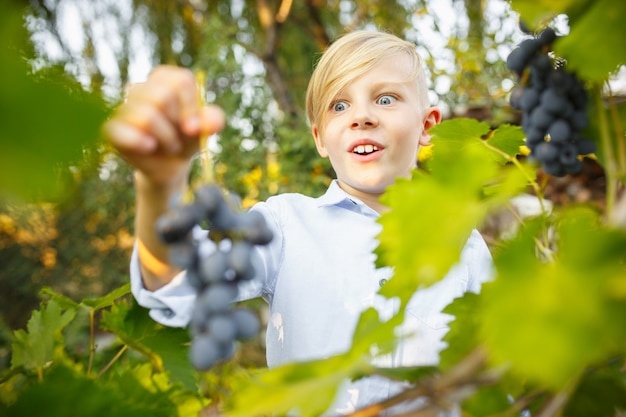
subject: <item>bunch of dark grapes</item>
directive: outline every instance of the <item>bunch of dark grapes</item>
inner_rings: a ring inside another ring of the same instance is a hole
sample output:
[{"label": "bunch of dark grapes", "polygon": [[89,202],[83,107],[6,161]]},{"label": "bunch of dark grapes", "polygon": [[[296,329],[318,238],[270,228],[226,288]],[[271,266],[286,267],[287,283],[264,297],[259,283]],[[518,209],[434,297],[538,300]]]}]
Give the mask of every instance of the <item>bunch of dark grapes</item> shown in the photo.
[{"label": "bunch of dark grapes", "polygon": [[552,45],[558,36],[552,28],[547,27],[536,35],[521,42],[507,57],[507,67],[518,75],[519,84],[511,93],[510,104],[514,108],[522,111],[522,128],[526,135],[526,144],[530,151],[530,159],[537,161],[546,173],[559,177],[568,174],[579,174],[583,167],[578,155],[587,155],[595,152],[595,143],[581,136],[581,132],[586,128],[589,122],[586,109],[588,101],[588,95],[584,85],[573,73],[566,70],[563,60],[551,59]]},{"label": "bunch of dark grapes", "polygon": [[[197,371],[207,371],[217,362],[229,359],[236,352],[236,341],[249,339],[257,335],[260,329],[258,318],[251,310],[234,305],[238,292],[238,283],[254,278],[255,273],[251,257],[254,246],[268,244],[272,238],[272,232],[268,227],[262,214],[254,211],[238,211],[218,187],[211,185],[206,185],[194,190],[194,200],[187,204],[179,204],[163,215],[156,221],[156,230],[161,239],[170,246],[170,262],[186,270],[187,280],[198,291],[189,327],[192,338],[189,353],[190,362]],[[210,231],[207,237],[200,239],[192,230],[198,225],[207,226]]]}]

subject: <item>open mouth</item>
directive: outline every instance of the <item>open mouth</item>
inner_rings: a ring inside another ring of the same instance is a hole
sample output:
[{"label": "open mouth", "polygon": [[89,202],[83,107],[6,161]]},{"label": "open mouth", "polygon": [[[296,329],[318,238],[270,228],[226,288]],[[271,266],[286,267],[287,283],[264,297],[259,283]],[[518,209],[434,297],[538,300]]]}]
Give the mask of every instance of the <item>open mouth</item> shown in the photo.
[{"label": "open mouth", "polygon": [[352,151],[352,153],[360,155],[366,155],[370,154],[379,150],[378,146],[369,144],[367,145],[359,145],[354,147]]}]

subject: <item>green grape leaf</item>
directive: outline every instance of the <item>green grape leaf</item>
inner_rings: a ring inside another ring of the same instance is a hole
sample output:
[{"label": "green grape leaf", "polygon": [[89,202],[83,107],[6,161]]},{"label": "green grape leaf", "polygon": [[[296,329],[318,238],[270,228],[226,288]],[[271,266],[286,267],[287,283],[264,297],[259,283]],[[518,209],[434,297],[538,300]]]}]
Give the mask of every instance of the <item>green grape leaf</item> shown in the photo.
[{"label": "green grape leaf", "polygon": [[[626,317],[626,306],[614,300],[609,293],[609,278],[626,274],[623,263],[624,239],[616,239],[614,232],[603,229],[590,212],[571,211],[561,214],[556,233],[559,238],[557,245],[559,249],[555,261],[541,262],[535,255],[535,239],[544,233],[543,218],[529,221],[516,238],[494,254],[497,271],[497,279],[482,286],[482,307],[478,313],[481,326],[481,336],[491,352],[494,363],[506,363],[511,365],[513,372],[550,389],[560,389],[583,372],[585,368],[622,347],[626,340],[622,317]],[[604,241],[619,245],[619,249],[605,246],[596,251],[590,247]]]},{"label": "green grape leaf", "polygon": [[[564,410],[564,415],[571,417],[586,417],[590,416],[599,417],[616,417],[616,410],[626,411],[626,383],[623,372],[619,368],[613,367],[605,366],[586,373],[571,396]],[[619,360],[620,368],[624,366],[624,362]]]},{"label": "green grape leaf", "polygon": [[494,152],[493,155],[500,164],[504,164],[511,161],[514,158],[521,153],[521,147],[525,145],[525,134],[519,126],[505,124],[500,126],[485,140],[485,144],[498,150],[501,152]]},{"label": "green grape leaf", "polygon": [[[525,181],[519,181],[520,175],[511,171],[504,171],[494,157],[494,151],[485,146],[483,137],[491,131],[488,125],[471,119],[456,119],[444,122],[430,130],[434,147],[430,165],[432,172],[428,174],[416,170],[412,179],[400,179],[387,189],[381,201],[391,209],[380,217],[379,221],[383,227],[376,250],[378,266],[390,265],[394,267],[394,275],[379,292],[386,297],[399,297],[402,302],[407,302],[418,287],[431,285],[444,277],[452,265],[458,262],[461,251],[472,230],[480,224],[487,214],[516,194]],[[499,178],[500,183],[507,183],[511,174],[515,176],[514,187],[496,187],[493,178]],[[490,189],[489,194],[485,192],[486,186]],[[499,138],[500,133],[493,134]]]},{"label": "green grape leaf", "polygon": [[120,301],[114,304],[110,310],[104,312],[101,323],[101,328],[112,332],[131,348],[143,354],[158,372],[168,371],[172,380],[182,383],[185,388],[191,390],[195,389],[196,383],[196,374],[189,363],[188,354],[189,335],[186,329],[162,326],[149,317],[148,310],[143,308],[132,299]]},{"label": "green grape leaf", "polygon": [[480,344],[479,335],[478,331],[480,326],[478,312],[480,308],[480,295],[468,292],[461,297],[457,298],[442,311],[455,317],[449,324],[449,330],[446,334],[443,339],[448,345],[440,354],[440,359],[439,366],[444,371],[451,368],[460,362]]},{"label": "green grape leaf", "polygon": [[84,146],[95,144],[99,138],[99,129],[106,116],[105,106],[92,95],[84,92],[71,94],[62,84],[48,80],[35,80],[32,75],[28,75],[26,67],[18,58],[10,54],[0,67],[0,111],[3,115],[2,129],[0,131],[0,192],[10,194],[26,200],[47,200],[59,198],[64,191],[61,179],[61,170],[81,159]]},{"label": "green grape leaf", "polygon": [[81,305],[75,301],[64,295],[56,292],[49,287],[45,287],[40,290],[40,295],[49,297],[57,303],[61,308],[68,309],[75,309],[77,310],[81,308]]},{"label": "green grape leaf", "polygon": [[436,366],[416,366],[414,367],[405,367],[383,368],[378,368],[374,369],[373,374],[380,375],[392,380],[414,383],[429,377],[439,374],[440,368]]},{"label": "green grape leaf", "polygon": [[523,20],[530,29],[535,30],[540,27],[549,23],[559,14],[569,14],[576,17],[592,0],[560,0],[556,1],[552,0],[510,0],[512,9],[518,12]]},{"label": "green grape leaf", "polygon": [[463,417],[476,417],[498,415],[501,413],[505,416],[504,411],[508,410],[511,405],[507,396],[509,393],[504,390],[501,386],[486,386],[478,389],[477,392],[463,402],[461,406],[463,410]]},{"label": "green grape leaf", "polygon": [[394,328],[402,319],[401,314],[386,322],[381,322],[377,309],[369,308],[361,314],[353,336],[353,341],[350,351],[325,359],[296,364],[291,363],[273,369],[260,371],[251,380],[243,381],[239,387],[235,387],[228,404],[230,409],[229,416],[254,416],[262,414],[285,413],[291,410],[298,410],[301,416],[317,416],[331,405],[339,385],[345,382],[385,371],[373,367],[370,363],[371,356],[383,354],[390,351],[395,340]]},{"label": "green grape leaf", "polygon": [[238,385],[233,387],[233,394],[226,402],[226,417],[255,417],[261,415],[283,415],[296,411],[300,417],[312,417],[321,415],[333,403],[338,386],[354,375],[370,375],[374,370],[369,363],[368,356],[357,358],[350,354],[343,354],[334,356],[326,359],[286,364],[269,370],[265,370],[255,375],[251,379],[239,381]]},{"label": "green grape leaf", "polygon": [[171,417],[176,415],[176,406],[169,400],[168,396],[159,391],[151,392],[144,388],[128,373],[118,376],[112,374],[112,378],[103,381],[91,379],[68,368],[60,366],[55,366],[46,373],[45,378],[41,383],[33,384],[22,391],[15,403],[8,407],[6,415],[10,417],[38,415],[42,412],[46,415],[58,417],[73,417],[77,415],[91,416],[126,417],[142,417],[146,416],[159,417]]},{"label": "green grape leaf", "polygon": [[556,55],[567,59],[567,68],[575,72],[583,79],[599,82],[608,80],[609,75],[617,71],[620,65],[626,64],[626,48],[615,46],[622,45],[626,36],[626,26],[623,22],[623,18],[626,14],[626,2],[610,0],[597,0],[589,4],[585,11],[571,26],[570,33],[556,41],[554,47]]},{"label": "green grape leaf", "polygon": [[14,331],[14,340],[12,344],[12,367],[16,368],[20,367],[31,370],[36,369],[42,369],[55,359],[55,348],[63,345],[63,337],[61,332],[74,318],[77,310],[73,309],[63,310],[53,299],[46,304],[42,305],[41,309],[34,311],[27,324],[27,331],[21,329]]},{"label": "green grape leaf", "polygon": [[386,322],[381,322],[377,310],[373,308],[368,308],[362,312],[354,332],[352,346],[349,354],[358,357],[371,353],[372,346],[376,346],[375,350],[378,355],[392,351],[396,337],[394,331],[395,327],[401,323],[404,315],[401,313],[396,315]]},{"label": "green grape leaf", "polygon": [[95,310],[99,310],[114,305],[116,301],[120,298],[130,294],[130,283],[127,283],[101,297],[95,298],[87,298],[82,300],[80,304],[90,307]]}]

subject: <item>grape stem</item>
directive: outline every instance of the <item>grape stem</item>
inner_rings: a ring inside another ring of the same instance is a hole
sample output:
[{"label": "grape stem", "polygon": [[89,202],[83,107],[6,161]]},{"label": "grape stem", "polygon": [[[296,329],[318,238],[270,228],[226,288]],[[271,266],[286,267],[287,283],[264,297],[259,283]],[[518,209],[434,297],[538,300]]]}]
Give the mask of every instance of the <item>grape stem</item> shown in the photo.
[{"label": "grape stem", "polygon": [[[214,183],[215,181],[214,171],[210,152],[208,148],[208,136],[200,134],[199,141],[200,148],[199,155],[201,167],[201,171],[200,178],[198,178],[198,182],[207,183]],[[206,73],[201,70],[196,70],[195,75],[198,93],[198,101],[200,106],[202,107],[206,105]]]},{"label": "grape stem", "polygon": [[605,155],[606,195],[606,207],[605,211],[607,219],[612,218],[616,200],[618,180],[617,177],[618,171],[618,167],[615,154],[615,150],[611,142],[611,137],[608,119],[604,109],[605,105],[604,99],[602,93],[602,89],[599,85],[593,89],[595,94],[597,102],[599,125],[602,145]]},{"label": "grape stem", "polygon": [[[487,141],[482,141],[483,144],[489,149],[499,154],[518,168],[533,189],[538,199],[541,211],[541,213],[546,217],[548,213],[544,203],[544,194],[542,189],[532,175],[528,173],[528,172],[516,157],[512,156],[505,152],[493,146]],[[544,239],[543,243],[536,239],[536,243],[538,248],[548,259],[552,259],[552,251],[549,250],[549,238],[547,228],[544,228]],[[514,216],[517,214],[509,204],[509,209],[512,211]],[[520,223],[523,224],[523,222],[520,218]]]}]

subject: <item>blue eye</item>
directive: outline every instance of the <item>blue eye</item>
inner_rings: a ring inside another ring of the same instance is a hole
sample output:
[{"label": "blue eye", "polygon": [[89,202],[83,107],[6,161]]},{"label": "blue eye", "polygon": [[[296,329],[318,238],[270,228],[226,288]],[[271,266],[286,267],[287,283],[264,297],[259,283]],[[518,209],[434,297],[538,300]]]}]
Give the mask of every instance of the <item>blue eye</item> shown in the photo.
[{"label": "blue eye", "polygon": [[340,101],[333,103],[332,106],[333,111],[338,112],[340,112],[346,110],[348,107],[347,103],[342,101]]},{"label": "blue eye", "polygon": [[391,104],[396,101],[396,98],[394,96],[388,95],[384,95],[380,97],[379,97],[377,101],[378,104],[386,106]]}]

